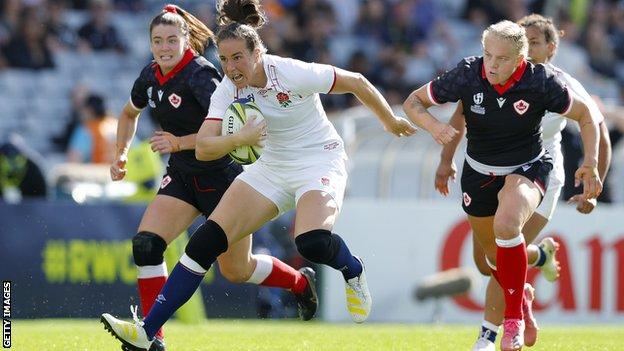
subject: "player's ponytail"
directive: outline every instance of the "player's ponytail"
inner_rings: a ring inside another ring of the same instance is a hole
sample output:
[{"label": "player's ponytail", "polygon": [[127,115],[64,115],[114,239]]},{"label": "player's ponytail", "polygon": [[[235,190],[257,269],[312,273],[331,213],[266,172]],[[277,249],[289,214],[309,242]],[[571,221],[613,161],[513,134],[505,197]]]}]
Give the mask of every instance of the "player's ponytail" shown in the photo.
[{"label": "player's ponytail", "polygon": [[183,35],[187,38],[189,45],[197,54],[202,55],[209,40],[214,39],[214,34],[207,26],[194,16],[177,5],[169,4],[164,7],[162,12],[157,15],[150,23],[150,34],[154,26],[162,24],[165,25],[174,25],[181,29]]},{"label": "player's ponytail", "polygon": [[244,40],[249,51],[253,51],[258,48],[262,52],[266,52],[266,49],[256,30],[266,23],[266,18],[261,9],[259,0],[218,0],[217,7],[217,23],[221,26],[216,36],[217,45],[222,41],[226,39],[240,39]]},{"label": "player's ponytail", "polygon": [[264,14],[261,10],[259,0],[220,0],[217,5],[218,17],[216,22],[220,25],[227,25],[232,23],[236,23],[248,25],[256,29],[261,27],[266,22],[266,18]]}]

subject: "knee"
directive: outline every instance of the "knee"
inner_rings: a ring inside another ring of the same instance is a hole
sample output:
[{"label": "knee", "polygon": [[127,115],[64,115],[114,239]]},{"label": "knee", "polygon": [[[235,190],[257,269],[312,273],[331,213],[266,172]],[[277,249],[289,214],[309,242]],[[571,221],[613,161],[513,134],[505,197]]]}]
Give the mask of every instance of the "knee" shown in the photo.
[{"label": "knee", "polygon": [[153,266],[162,264],[164,260],[164,251],[166,250],[167,244],[165,240],[156,234],[149,232],[143,231],[138,233],[133,237],[132,242],[133,257],[136,265],[139,266]]},{"label": "knee", "polygon": [[185,249],[186,255],[205,269],[208,270],[212,264],[221,253],[227,251],[228,245],[228,239],[224,231],[219,224],[211,220],[208,220],[196,230],[189,240]]},{"label": "knee", "polygon": [[332,234],[329,230],[319,229],[315,229],[299,235],[295,238],[295,242],[298,252],[306,259],[312,262],[322,264],[331,261],[335,255],[336,247],[337,249],[336,241],[341,240],[339,236]]},{"label": "knee", "polygon": [[511,239],[517,236],[521,231],[520,220],[514,215],[506,213],[496,213],[493,223],[493,227],[494,233],[497,238],[506,239]]}]

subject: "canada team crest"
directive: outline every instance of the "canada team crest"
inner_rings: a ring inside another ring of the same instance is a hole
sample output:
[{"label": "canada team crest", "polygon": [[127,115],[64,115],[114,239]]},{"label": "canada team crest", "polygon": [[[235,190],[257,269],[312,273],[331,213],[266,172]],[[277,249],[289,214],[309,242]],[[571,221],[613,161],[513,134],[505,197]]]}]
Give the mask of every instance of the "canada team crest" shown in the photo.
[{"label": "canada team crest", "polygon": [[471,197],[465,192],[464,191],[462,198],[463,196],[463,201],[465,206],[468,207],[471,203]]},{"label": "canada team crest", "polygon": [[182,102],[181,97],[174,93],[175,94],[171,94],[168,98],[169,101],[174,108],[178,108]]},{"label": "canada team crest", "polygon": [[513,106],[515,110],[519,115],[523,115],[528,109],[530,105],[529,103],[523,100],[517,100],[513,105]]},{"label": "canada team crest", "polygon": [[162,180],[160,188],[163,189],[172,181],[172,178],[168,175],[162,179]]}]

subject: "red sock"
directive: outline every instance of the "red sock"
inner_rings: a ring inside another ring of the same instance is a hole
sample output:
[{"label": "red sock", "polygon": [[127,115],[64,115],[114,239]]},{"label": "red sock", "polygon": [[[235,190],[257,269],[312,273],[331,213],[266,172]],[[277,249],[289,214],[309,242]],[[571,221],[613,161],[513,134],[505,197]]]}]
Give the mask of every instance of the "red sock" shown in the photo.
[{"label": "red sock", "polygon": [[270,287],[278,287],[286,289],[290,289],[293,293],[299,293],[303,292],[307,285],[307,281],[301,273],[285,263],[274,257],[266,255],[256,254],[255,256],[257,264],[254,272],[248,282]]},{"label": "red sock", "polygon": [[506,305],[504,315],[506,319],[523,319],[522,308],[523,290],[526,279],[527,269],[527,253],[522,234],[517,238],[506,240],[496,239],[497,245],[497,253],[496,260],[497,272],[496,277],[504,292],[504,296]]},{"label": "red sock", "polygon": [[[139,295],[141,303],[142,311],[144,317],[148,314],[152,307],[158,295],[162,288],[165,284],[167,277],[163,276],[157,276],[159,277],[143,278],[137,278],[138,285]],[[163,329],[161,327],[156,334],[156,338],[157,337],[162,340],[164,337]]]}]

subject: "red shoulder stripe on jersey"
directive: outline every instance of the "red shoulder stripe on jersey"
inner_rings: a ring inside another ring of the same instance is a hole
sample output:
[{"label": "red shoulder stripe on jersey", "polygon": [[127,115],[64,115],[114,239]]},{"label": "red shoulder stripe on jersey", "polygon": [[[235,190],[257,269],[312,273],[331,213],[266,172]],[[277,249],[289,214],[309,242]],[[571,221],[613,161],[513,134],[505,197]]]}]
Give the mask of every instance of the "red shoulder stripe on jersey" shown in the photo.
[{"label": "red shoulder stripe on jersey", "polygon": [[328,92],[327,93],[327,94],[332,93],[330,92],[334,89],[336,82],[337,78],[335,66],[333,69],[333,81],[331,86]]},{"label": "red shoulder stripe on jersey", "polygon": [[432,86],[432,81],[430,81],[427,86],[426,91],[427,89],[428,96],[431,101],[434,105],[440,105],[442,104],[438,102],[435,97]]},{"label": "red shoulder stripe on jersey", "polygon": [[[501,95],[503,94],[508,90],[517,82],[521,79],[526,69],[527,65],[527,61],[523,59],[520,64],[512,74],[511,76],[504,85],[496,84],[491,86]],[[482,68],[482,78],[486,79],[485,67],[483,63]]]},{"label": "red shoulder stripe on jersey", "polygon": [[[564,111],[561,112],[561,115],[567,115],[570,111],[571,110],[573,105],[574,99],[573,95],[571,93],[569,88],[566,88],[566,90],[569,100],[568,104]],[[602,122],[597,122],[600,123]]]},{"label": "red shoulder stripe on jersey", "polygon": [[222,118],[207,117],[206,116],[205,121],[222,121]]},{"label": "red shoulder stripe on jersey", "polygon": [[161,86],[163,85],[176,74],[180,71],[189,63],[195,58],[195,54],[192,49],[188,48],[185,52],[180,62],[169,72],[163,76],[162,73],[157,64],[154,65],[156,78]]}]

